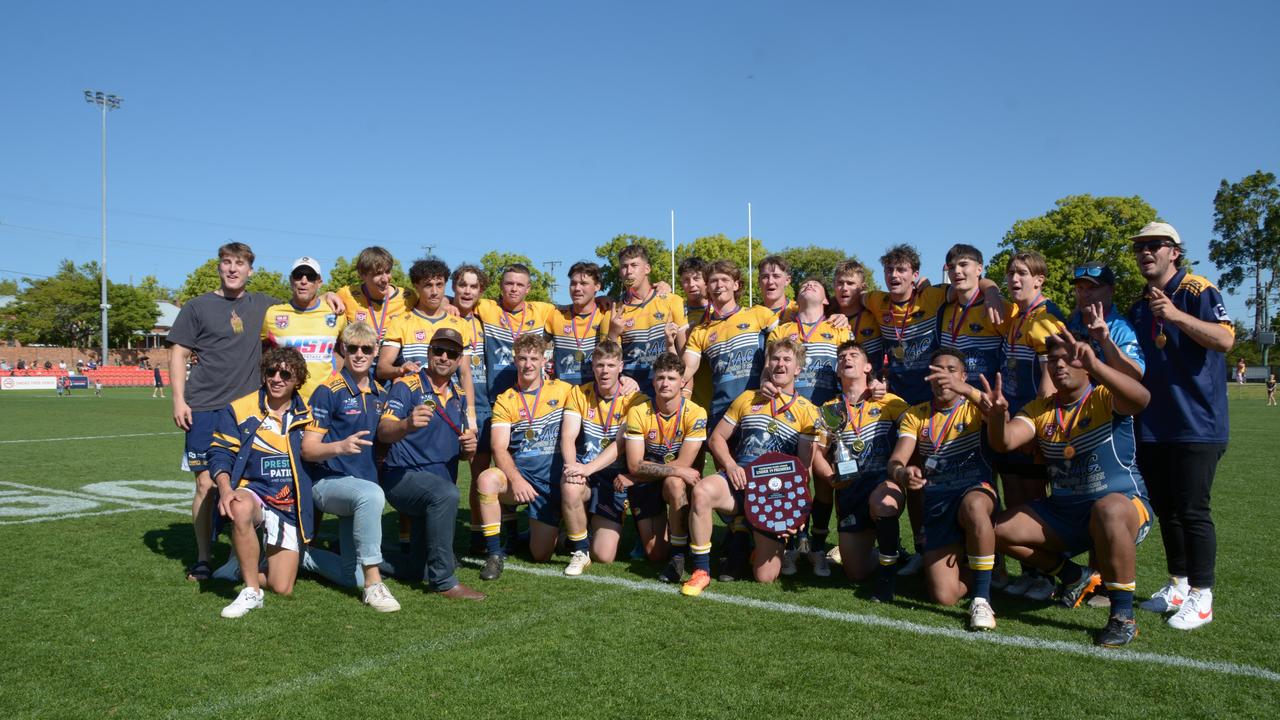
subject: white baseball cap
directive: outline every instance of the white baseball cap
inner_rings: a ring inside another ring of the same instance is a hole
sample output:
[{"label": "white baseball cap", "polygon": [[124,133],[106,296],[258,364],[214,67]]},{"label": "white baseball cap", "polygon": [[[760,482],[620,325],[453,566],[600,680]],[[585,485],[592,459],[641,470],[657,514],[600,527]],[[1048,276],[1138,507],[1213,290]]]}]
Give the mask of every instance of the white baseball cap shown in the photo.
[{"label": "white baseball cap", "polygon": [[1151,222],[1146,225],[1135,235],[1130,237],[1130,241],[1135,241],[1148,238],[1167,238],[1173,241],[1175,245],[1181,247],[1182,243],[1179,235],[1172,225],[1162,222]]},{"label": "white baseball cap", "polygon": [[323,271],[319,262],[313,258],[308,256],[302,256],[295,260],[292,265],[290,272],[291,273],[301,267],[308,267],[315,271],[316,274],[323,277]]}]

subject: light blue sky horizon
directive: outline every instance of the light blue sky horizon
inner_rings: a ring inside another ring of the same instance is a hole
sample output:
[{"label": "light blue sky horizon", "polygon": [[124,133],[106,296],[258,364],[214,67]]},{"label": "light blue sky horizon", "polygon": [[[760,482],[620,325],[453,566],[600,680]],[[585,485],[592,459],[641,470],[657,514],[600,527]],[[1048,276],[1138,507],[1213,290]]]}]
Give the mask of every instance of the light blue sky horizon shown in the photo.
[{"label": "light blue sky horizon", "polygon": [[[706,234],[746,235],[746,203],[753,203],[753,232],[772,249],[809,244],[840,246],[871,262],[891,243],[916,243],[935,282],[947,246],[967,241],[990,253],[1014,220],[1039,215],[1067,194],[1140,195],[1180,230],[1202,275],[1219,276],[1206,257],[1217,182],[1277,168],[1280,52],[1270,35],[1280,16],[1275,3],[1077,3],[1069,7],[928,2],[899,7],[866,7],[851,3],[496,3],[477,6],[395,3],[218,4],[215,8],[158,4],[24,3],[7,11],[0,141],[0,277],[50,274],[63,257],[82,262],[99,257],[99,122],[80,92],[93,87],[122,95],[125,107],[109,117],[109,276],[120,282],[152,273],[172,287],[229,238],[252,244],[262,267],[285,271],[293,257],[308,253],[327,263],[376,242],[409,262],[430,245],[452,265],[493,249],[519,250],[536,261],[594,259],[593,248],[622,232],[668,239],[674,209],[678,243]],[[1228,303],[1233,316],[1246,316],[1240,294]]]}]

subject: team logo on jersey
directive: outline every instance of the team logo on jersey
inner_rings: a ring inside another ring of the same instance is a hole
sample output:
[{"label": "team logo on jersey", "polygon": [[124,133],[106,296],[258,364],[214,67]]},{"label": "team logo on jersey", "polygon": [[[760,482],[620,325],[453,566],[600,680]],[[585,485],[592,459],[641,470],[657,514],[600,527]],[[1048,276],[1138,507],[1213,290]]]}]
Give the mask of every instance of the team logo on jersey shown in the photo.
[{"label": "team logo on jersey", "polygon": [[711,344],[715,342],[718,336],[717,332],[711,332],[708,337],[708,344]]},{"label": "team logo on jersey", "polygon": [[747,323],[741,323],[737,325],[737,329],[745,330],[749,328],[751,326]]},{"label": "team logo on jersey", "polygon": [[707,421],[703,419],[696,420],[693,428],[694,430],[701,429],[705,429]]},{"label": "team logo on jersey", "polygon": [[750,406],[750,412],[758,412],[763,408],[763,404],[754,404]]},{"label": "team logo on jersey", "polygon": [[869,416],[874,417],[879,417],[881,414],[881,409],[878,407],[873,407],[868,412]]},{"label": "team logo on jersey", "polygon": [[367,318],[367,313],[360,311],[356,311],[355,317],[357,322],[364,322]]},{"label": "team logo on jersey", "polygon": [[420,342],[425,341],[426,337],[424,330],[416,330],[415,333],[415,339]]},{"label": "team logo on jersey", "polygon": [[586,418],[589,420],[594,420],[596,412],[594,408],[589,408],[586,412]]},{"label": "team logo on jersey", "polygon": [[336,327],[337,321],[337,316],[334,314],[326,314],[325,320],[326,326],[331,328]]},{"label": "team logo on jersey", "polygon": [[665,316],[665,314],[661,311],[655,311],[654,315],[654,319],[657,320],[662,320]]},{"label": "team logo on jersey", "polygon": [[280,424],[272,417],[268,417],[261,421],[261,427],[264,431],[278,433],[280,432]]},{"label": "team logo on jersey", "polygon": [[1058,430],[1058,426],[1052,423],[1045,426],[1044,430],[1044,434],[1046,438],[1052,438],[1057,434]]},{"label": "team logo on jersey", "polygon": [[556,399],[549,399],[547,403],[549,407],[554,407],[560,402]]},{"label": "team logo on jersey", "polygon": [[883,323],[892,323],[892,312],[886,312],[883,316]]},{"label": "team logo on jersey", "polygon": [[649,440],[656,440],[657,435],[655,430],[650,430],[645,437]]},{"label": "team logo on jersey", "polygon": [[528,319],[525,324],[527,327],[531,327],[535,324],[533,319]]},{"label": "team logo on jersey", "polygon": [[280,314],[275,316],[274,323],[278,329],[284,329],[288,327],[289,323],[289,316],[286,314]]},{"label": "team logo on jersey", "polygon": [[964,422],[958,422],[955,426],[955,431],[957,435],[963,432],[967,426]]},{"label": "team logo on jersey", "polygon": [[825,333],[821,333],[821,337],[824,339],[828,340],[832,340],[834,338],[834,334],[823,332]]},{"label": "team logo on jersey", "polygon": [[872,335],[875,329],[872,328],[867,328],[860,331],[862,335],[868,337]]},{"label": "team logo on jersey", "polygon": [[971,332],[978,332],[982,331],[983,327],[980,323],[970,323],[969,328]]},{"label": "team logo on jersey", "polygon": [[925,310],[918,310],[913,313],[911,317],[914,319],[919,319],[925,316]]}]

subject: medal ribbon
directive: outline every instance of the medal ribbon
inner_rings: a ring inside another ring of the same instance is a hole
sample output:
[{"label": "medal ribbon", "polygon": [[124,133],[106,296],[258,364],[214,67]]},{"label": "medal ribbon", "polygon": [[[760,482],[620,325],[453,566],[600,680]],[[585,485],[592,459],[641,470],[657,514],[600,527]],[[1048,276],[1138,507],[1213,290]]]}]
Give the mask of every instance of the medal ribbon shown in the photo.
[{"label": "medal ribbon", "polygon": [[850,337],[856,341],[862,317],[865,312],[865,308],[861,308],[855,315],[853,319],[854,323],[852,329],[851,335]]},{"label": "medal ribbon", "polygon": [[977,288],[972,296],[965,304],[958,320],[956,317],[956,306],[953,305],[951,324],[951,333],[952,345],[954,346],[960,329],[971,307],[976,303],[978,298],[981,294],[981,288]]},{"label": "medal ribbon", "polygon": [[799,394],[797,393],[784,405],[780,408],[776,408],[777,398],[775,397],[770,400],[770,414],[775,421],[779,416],[779,412],[785,413],[795,402]]},{"label": "medal ribbon", "polygon": [[669,440],[674,438],[680,426],[685,406],[685,398],[682,397],[677,411],[673,417],[674,417],[671,427],[671,433],[667,434],[662,421],[662,414],[655,411],[658,424],[659,442],[662,446],[665,454],[669,454],[673,452],[671,444]]},{"label": "medal ribbon", "polygon": [[575,313],[571,318],[571,329],[572,335],[579,352],[582,352],[582,341],[586,336],[590,329],[598,310],[598,306],[594,306],[592,312],[588,319],[581,338],[577,334],[577,316]]},{"label": "medal ribbon", "polygon": [[732,310],[722,315],[718,314],[713,307],[709,306],[704,317],[704,324],[708,324],[725,320],[732,316],[742,309],[736,302]]},{"label": "medal ribbon", "polygon": [[506,308],[502,308],[503,316],[502,322],[511,330],[513,343],[520,337],[528,309],[528,305],[526,301],[520,313],[520,320],[516,325],[512,326],[512,319],[513,315],[507,312]]},{"label": "medal ribbon", "polygon": [[895,337],[900,347],[903,345],[906,326],[915,309],[914,303],[918,289],[918,285],[914,285],[901,321],[895,329]]},{"label": "medal ribbon", "polygon": [[[387,313],[391,296],[383,297],[382,303],[381,316],[379,320],[374,323],[374,328],[378,339],[381,340],[383,336]],[[374,301],[362,282],[361,287],[362,293],[366,300],[367,306],[371,312],[370,321],[373,322],[373,318],[372,314]]]},{"label": "medal ribbon", "polygon": [[1064,419],[1062,413],[1063,405],[1055,403],[1055,422],[1065,435],[1065,439],[1068,446],[1070,445],[1071,435],[1079,415],[1095,388],[1095,386],[1091,383],[1088,390],[1071,413],[1069,421]]},{"label": "medal ribbon", "polygon": [[636,295],[630,290],[627,291],[627,295],[632,299],[626,301],[625,305],[639,309],[642,309],[646,306],[656,297],[657,291],[656,287],[651,289],[649,296],[641,303],[635,303]]},{"label": "medal ribbon", "polygon": [[1158,336],[1164,335],[1163,329],[1164,323],[1153,315],[1152,320],[1150,335],[1154,342]]},{"label": "medal ribbon", "polygon": [[[429,393],[436,401],[437,411],[434,415],[440,417],[453,432],[459,436],[463,433],[458,424],[456,424],[448,417],[447,408],[448,399],[441,398],[439,394],[424,371],[419,371],[420,380],[423,382],[425,393]],[[449,399],[459,396],[450,381],[446,387],[450,391],[451,395]]]},{"label": "medal ribbon", "polygon": [[533,423],[535,419],[535,415],[540,399],[541,390],[543,389],[544,383],[540,382],[535,395],[532,411],[530,409],[525,398],[525,391],[520,391],[517,387],[517,393],[520,399],[528,419],[529,427],[525,430],[530,431],[533,429]]},{"label": "medal ribbon", "polygon": [[1038,294],[1035,301],[1021,316],[1017,325],[1008,338],[1008,343],[1011,350],[1014,346],[1017,338],[1020,337],[1023,325],[1032,313],[1047,302],[1047,298],[1043,298],[1042,294]]},{"label": "medal ribbon", "polygon": [[[610,404],[607,412],[602,420],[604,421],[602,425],[602,436],[607,439],[610,438],[610,432],[612,428],[613,412],[617,402],[622,394],[619,390],[615,388],[615,392]],[[602,398],[597,407],[601,407],[604,403]]]},{"label": "medal ribbon", "polygon": [[479,332],[476,327],[476,318],[474,312],[468,317],[471,329],[471,337],[470,346],[473,356],[475,356],[477,347],[477,339],[479,336]]},{"label": "medal ribbon", "polygon": [[930,415],[928,427],[931,441],[934,447],[934,455],[939,454],[944,443],[940,438],[946,436],[952,425],[958,410],[967,401],[961,398],[951,409],[946,412],[946,418],[941,429],[941,435],[935,434],[935,419],[939,413],[936,412]]},{"label": "medal ribbon", "polygon": [[822,322],[822,318],[814,322],[808,333],[806,334],[804,330],[806,322],[797,319],[797,325],[799,330],[799,334],[803,342],[807,344],[810,338],[817,328]]},{"label": "medal ribbon", "polygon": [[863,414],[866,404],[865,400],[860,400],[858,406],[857,420],[856,424],[853,423],[854,415],[853,411],[854,407],[842,393],[842,398],[845,402],[850,429],[854,432],[854,434],[860,437],[860,432],[862,425]]}]

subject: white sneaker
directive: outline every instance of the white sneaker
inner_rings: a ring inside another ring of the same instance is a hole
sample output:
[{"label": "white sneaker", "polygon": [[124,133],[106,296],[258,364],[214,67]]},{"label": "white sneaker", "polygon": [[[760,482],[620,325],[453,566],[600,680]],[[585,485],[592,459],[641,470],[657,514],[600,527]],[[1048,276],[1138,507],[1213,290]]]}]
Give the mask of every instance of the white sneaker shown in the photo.
[{"label": "white sneaker", "polygon": [[377,583],[364,588],[362,602],[379,612],[389,613],[399,611],[401,606],[384,583]]},{"label": "white sneaker", "polygon": [[1024,596],[1034,581],[1034,573],[1025,570],[1022,574],[1010,580],[1003,590],[1006,594],[1014,596]]},{"label": "white sneaker", "polygon": [[591,565],[591,560],[588,552],[580,551],[575,551],[571,554],[569,563],[564,571],[564,575],[569,576],[578,576],[582,575],[585,569]]},{"label": "white sneaker", "polygon": [[1212,596],[1212,589],[1204,589],[1192,588],[1179,609],[1167,622],[1170,627],[1181,630],[1192,630],[1213,621]]},{"label": "white sneaker", "polygon": [[1037,573],[1034,577],[1029,588],[1024,592],[1024,597],[1031,600],[1043,602],[1051,599],[1055,593],[1056,585],[1051,579],[1044,575]]},{"label": "white sneaker", "polygon": [[993,630],[996,626],[996,618],[993,609],[987,600],[982,598],[974,598],[971,603],[970,607],[969,628],[972,630]]},{"label": "white sneaker", "polygon": [[1139,607],[1144,610],[1159,613],[1165,613],[1177,611],[1182,607],[1190,590],[1185,578],[1176,579],[1171,577],[1169,582],[1147,600],[1140,603]]},{"label": "white sneaker", "polygon": [[784,551],[780,573],[783,576],[793,576],[798,572],[796,556],[798,552],[792,549],[788,549]]},{"label": "white sneaker", "polygon": [[240,582],[242,578],[238,558],[233,552],[227,562],[215,570],[211,576],[214,579],[223,580],[233,582]]},{"label": "white sneaker", "polygon": [[826,553],[819,551],[812,551],[808,553],[808,558],[812,566],[814,575],[818,577],[829,577],[831,572]]},{"label": "white sneaker", "polygon": [[899,567],[896,574],[899,576],[910,576],[918,574],[923,568],[923,557],[922,553],[917,552],[909,555],[905,563],[902,563]]},{"label": "white sneaker", "polygon": [[231,603],[222,609],[221,616],[225,618],[238,618],[243,616],[251,610],[262,608],[264,595],[261,589],[255,590],[246,586]]},{"label": "white sneaker", "polygon": [[842,564],[842,560],[839,546],[835,545],[828,551],[826,556],[829,564]]}]

